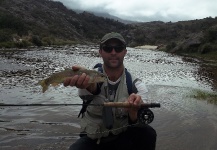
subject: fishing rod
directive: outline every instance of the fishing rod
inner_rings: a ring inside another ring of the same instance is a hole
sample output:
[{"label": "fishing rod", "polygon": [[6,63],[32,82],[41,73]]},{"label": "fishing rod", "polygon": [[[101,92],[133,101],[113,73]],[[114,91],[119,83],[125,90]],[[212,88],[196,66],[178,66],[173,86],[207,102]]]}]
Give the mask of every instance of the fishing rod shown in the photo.
[{"label": "fishing rod", "polygon": [[80,104],[72,103],[66,104],[62,103],[56,104],[43,104],[39,103],[25,104],[8,104],[0,103],[0,107],[18,107],[33,106],[37,107],[42,106],[80,106],[84,105],[93,106],[110,107],[125,108],[151,108],[160,107],[160,103],[143,103],[137,106],[138,105],[134,105],[126,102],[105,102],[107,103],[95,104]]},{"label": "fishing rod", "polygon": [[105,102],[107,103],[95,104],[79,104],[74,103],[68,104],[61,103],[57,104],[42,104],[38,103],[28,104],[8,104],[0,103],[0,107],[20,107],[33,106],[37,107],[44,106],[85,106],[83,105],[90,106],[95,106],[108,107],[125,108],[138,108],[138,120],[140,123],[147,124],[151,123],[154,119],[154,113],[148,108],[151,108],[160,107],[160,103],[143,103],[139,105],[134,105],[130,103],[124,102]]}]

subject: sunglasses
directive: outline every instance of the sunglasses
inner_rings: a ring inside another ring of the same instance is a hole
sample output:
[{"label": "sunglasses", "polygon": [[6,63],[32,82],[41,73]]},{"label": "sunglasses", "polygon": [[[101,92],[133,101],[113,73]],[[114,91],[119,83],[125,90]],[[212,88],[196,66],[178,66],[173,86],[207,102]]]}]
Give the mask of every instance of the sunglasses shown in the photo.
[{"label": "sunglasses", "polygon": [[116,53],[118,53],[122,52],[125,48],[125,46],[103,46],[102,48],[105,52],[110,53],[111,53],[113,49],[114,49]]}]

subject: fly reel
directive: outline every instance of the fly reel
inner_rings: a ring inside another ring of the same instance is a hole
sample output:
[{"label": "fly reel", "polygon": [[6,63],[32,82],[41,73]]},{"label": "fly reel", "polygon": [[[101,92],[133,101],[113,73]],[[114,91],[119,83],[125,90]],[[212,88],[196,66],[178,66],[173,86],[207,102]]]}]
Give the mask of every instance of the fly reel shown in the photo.
[{"label": "fly reel", "polygon": [[138,115],[138,121],[143,124],[150,124],[154,119],[154,113],[149,109],[145,108],[141,108],[140,110],[139,108]]}]

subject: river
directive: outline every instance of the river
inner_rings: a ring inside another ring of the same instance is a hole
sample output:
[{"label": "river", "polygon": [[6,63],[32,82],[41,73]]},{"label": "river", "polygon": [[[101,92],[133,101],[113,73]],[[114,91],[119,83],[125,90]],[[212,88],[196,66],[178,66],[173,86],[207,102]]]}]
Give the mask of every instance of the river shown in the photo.
[{"label": "river", "polygon": [[[154,121],[150,125],[154,127],[158,134],[157,141],[156,150],[217,150],[217,106],[206,101],[196,100],[192,95],[195,89],[205,91],[216,91],[216,81],[211,70],[207,67],[204,67],[199,60],[170,54],[159,51],[141,49],[127,48],[128,52],[125,58],[125,67],[143,80],[146,84],[149,91],[149,102],[157,102],[161,103],[161,108],[152,108],[155,115]],[[43,94],[40,85],[37,85],[38,81],[45,78],[54,73],[77,64],[90,69],[97,63],[102,61],[98,54],[98,50],[96,46],[92,45],[74,45],[76,46],[54,47],[36,48],[16,50],[0,50],[0,103],[7,104],[15,104],[50,103],[54,104],[63,103],[82,103],[78,97],[76,88],[72,87],[65,87],[62,85],[55,87],[51,87]],[[80,110],[81,106],[62,106],[50,107],[44,106],[42,107],[0,107],[0,149],[5,150],[27,150],[31,149],[40,150],[53,150],[66,149],[78,138],[79,130],[79,120],[77,116]]]}]

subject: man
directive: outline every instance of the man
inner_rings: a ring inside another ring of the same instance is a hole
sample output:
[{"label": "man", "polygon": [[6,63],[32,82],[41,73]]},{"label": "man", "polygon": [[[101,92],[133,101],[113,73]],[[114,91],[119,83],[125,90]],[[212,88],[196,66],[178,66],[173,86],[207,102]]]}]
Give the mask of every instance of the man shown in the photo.
[{"label": "man", "polygon": [[[71,145],[70,150],[106,150],[110,149],[117,150],[154,150],[156,141],[156,133],[154,129],[148,125],[135,125],[137,122],[137,115],[138,109],[134,108],[124,109],[107,107],[100,107],[88,106],[84,116],[81,121],[81,127],[83,131],[81,137],[75,143]],[[135,87],[134,93],[129,94],[127,90],[126,77],[126,71],[123,62],[125,56],[127,52],[126,47],[126,43],[123,37],[118,33],[113,32],[107,34],[101,39],[99,53],[103,60],[102,72],[107,75],[108,79],[108,83],[98,84],[88,84],[89,76],[83,73],[81,76],[75,76],[68,78],[64,81],[64,86],[76,86],[79,90],[79,96],[84,100],[91,100],[91,103],[98,104],[110,101],[119,102],[127,102],[133,105],[139,105],[145,102],[146,98],[147,90],[145,85],[140,80],[135,78],[131,74],[133,82],[133,86]],[[79,68],[78,66],[73,66],[72,69],[75,70]]]}]

